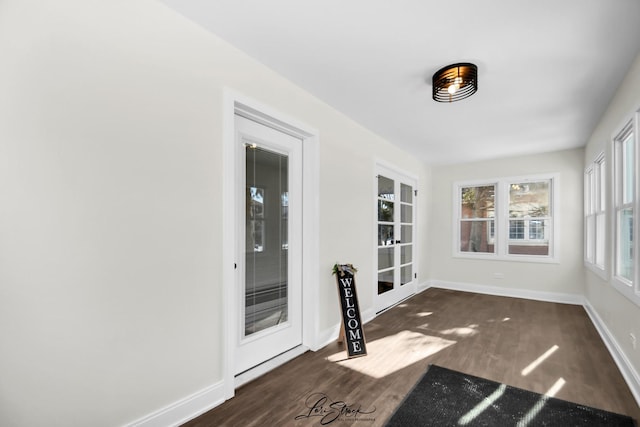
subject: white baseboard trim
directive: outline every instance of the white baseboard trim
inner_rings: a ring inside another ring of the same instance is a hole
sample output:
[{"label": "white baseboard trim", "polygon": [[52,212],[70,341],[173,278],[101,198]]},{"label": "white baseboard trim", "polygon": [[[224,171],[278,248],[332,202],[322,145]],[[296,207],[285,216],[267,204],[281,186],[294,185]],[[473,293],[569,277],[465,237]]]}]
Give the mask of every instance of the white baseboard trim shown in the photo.
[{"label": "white baseboard trim", "polygon": [[178,426],[210,410],[224,402],[224,386],[223,382],[218,382],[202,390],[175,402],[163,408],[144,417],[125,425],[125,427],[159,427]]},{"label": "white baseboard trim", "polygon": [[585,297],[584,302],[584,308],[601,337],[622,374],[634,397],[639,407],[640,405],[640,376],[634,368],[614,337],[600,317],[595,309]]},{"label": "white baseboard trim", "polygon": [[301,355],[310,349],[306,346],[300,345],[272,358],[249,370],[237,375],[235,378],[235,383],[234,387],[237,388],[263,375],[268,372]]},{"label": "white baseboard trim", "polygon": [[476,284],[451,282],[435,280],[431,280],[427,284],[425,289],[433,287],[438,288],[494,295],[529,299],[550,302],[562,303],[576,305],[582,305],[600,336],[619,369],[639,406],[640,406],[640,376],[634,368],[614,337],[610,332],[591,304],[584,296],[575,294],[554,293],[515,289],[511,289],[499,287]]},{"label": "white baseboard trim", "polygon": [[[420,293],[431,287],[492,295],[511,297],[577,305],[583,306],[621,372],[639,406],[640,404],[640,375],[635,370],[615,339],[588,300],[581,295],[513,289],[477,284],[432,280],[419,284],[416,291]],[[222,404],[225,400],[224,383],[221,381],[182,399],[140,419],[125,425],[125,427],[157,427],[178,426]],[[338,338],[340,323],[325,330],[319,334],[315,351],[329,344]],[[361,316],[364,324],[376,318],[375,310],[371,309],[363,312]],[[297,350],[294,358],[308,349],[302,346],[292,350]],[[273,363],[285,363],[279,360]],[[294,353],[288,353],[289,357]],[[270,366],[270,370],[276,366]]]},{"label": "white baseboard trim", "polygon": [[584,300],[583,295],[562,293],[534,291],[532,290],[507,288],[478,284],[453,282],[437,280],[430,280],[427,287],[432,287],[469,292],[492,295],[543,301],[577,305],[583,305]]}]

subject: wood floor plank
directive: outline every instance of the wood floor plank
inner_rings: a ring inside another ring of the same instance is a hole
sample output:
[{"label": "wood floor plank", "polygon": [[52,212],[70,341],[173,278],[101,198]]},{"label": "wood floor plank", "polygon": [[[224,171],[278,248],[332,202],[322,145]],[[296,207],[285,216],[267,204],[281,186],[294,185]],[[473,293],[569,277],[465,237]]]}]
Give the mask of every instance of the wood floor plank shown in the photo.
[{"label": "wood floor plank", "polygon": [[[431,363],[540,393],[548,392],[554,385],[562,384],[555,397],[631,416],[640,421],[640,410],[617,367],[583,308],[576,306],[431,288],[380,315],[365,325],[368,356],[347,360],[343,346],[333,343],[316,352],[308,352],[246,385],[236,390],[236,396],[218,407],[185,424],[186,427],[241,426],[284,426],[305,427],[318,426],[339,414],[337,421],[324,425],[355,425],[359,427],[381,427]],[[328,407],[331,402],[346,402],[348,409],[334,404],[335,410]],[[320,405],[325,411],[318,416]]]}]

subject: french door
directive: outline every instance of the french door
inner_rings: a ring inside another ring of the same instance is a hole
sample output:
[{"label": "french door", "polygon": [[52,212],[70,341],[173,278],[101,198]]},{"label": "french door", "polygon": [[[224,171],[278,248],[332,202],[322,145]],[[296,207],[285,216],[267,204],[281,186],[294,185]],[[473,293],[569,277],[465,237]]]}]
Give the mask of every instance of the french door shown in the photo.
[{"label": "french door", "polygon": [[416,189],[415,180],[390,169],[378,166],[376,201],[377,222],[376,226],[377,244],[377,291],[376,308],[379,312],[392,306],[415,293],[417,277],[415,266],[415,235]]},{"label": "french door", "polygon": [[301,272],[302,224],[301,210],[302,206],[302,143],[300,139],[236,114],[235,119],[238,160],[237,169],[236,209],[238,221],[237,239],[238,255],[238,270],[236,289],[238,335],[234,361],[234,370],[236,375],[246,371],[284,352],[300,345],[302,341],[302,276]]}]

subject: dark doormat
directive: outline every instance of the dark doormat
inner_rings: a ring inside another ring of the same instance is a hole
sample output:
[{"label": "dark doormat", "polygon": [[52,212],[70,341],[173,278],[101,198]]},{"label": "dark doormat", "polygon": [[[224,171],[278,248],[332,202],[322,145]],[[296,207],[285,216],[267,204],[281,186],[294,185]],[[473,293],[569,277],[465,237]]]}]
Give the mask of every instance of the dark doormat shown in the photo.
[{"label": "dark doormat", "polygon": [[434,365],[430,365],[427,371],[411,392],[406,397],[387,422],[387,427],[436,426],[548,426],[637,426],[631,417],[584,406],[491,381]]}]

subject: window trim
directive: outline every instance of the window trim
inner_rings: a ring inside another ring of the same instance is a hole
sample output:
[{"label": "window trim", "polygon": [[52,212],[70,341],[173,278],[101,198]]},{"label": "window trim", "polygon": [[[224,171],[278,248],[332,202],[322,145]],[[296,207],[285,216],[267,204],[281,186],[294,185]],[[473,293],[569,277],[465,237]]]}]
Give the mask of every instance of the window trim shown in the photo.
[{"label": "window trim", "polygon": [[[540,263],[559,263],[559,199],[558,195],[560,186],[559,173],[538,174],[503,177],[453,182],[453,221],[454,225],[453,240],[453,257],[457,258]],[[509,185],[516,183],[534,182],[549,181],[551,189],[550,202],[551,206],[548,218],[550,222],[549,239],[549,255],[534,255],[508,254],[509,242],[509,217],[508,213],[509,205]],[[495,186],[495,248],[493,253],[483,252],[468,252],[460,250],[460,238],[461,208],[460,192],[463,187],[479,187],[481,186]]]},{"label": "window trim", "polygon": [[[629,133],[633,134],[633,145],[634,149],[633,162],[633,181],[634,185],[633,200],[627,206],[632,207],[634,225],[639,224],[640,214],[640,152],[640,108],[634,112],[632,116],[623,122],[623,125],[619,126],[611,139],[610,150],[612,161],[610,177],[612,181],[612,194],[610,198],[612,204],[611,215],[611,252],[610,256],[611,268],[611,285],[634,303],[640,306],[640,268],[635,268],[630,282],[616,275],[618,243],[618,230],[619,224],[618,213],[624,203],[620,202],[621,185],[620,181],[621,175],[618,154],[618,144],[625,140]],[[634,255],[634,265],[637,264],[638,251],[640,250],[640,242],[636,235],[632,243],[632,247]]]},{"label": "window trim", "polygon": [[[602,280],[608,280],[608,268],[610,263],[607,254],[607,240],[609,236],[607,225],[609,215],[607,183],[610,180],[608,175],[611,169],[606,159],[604,150],[596,155],[593,161],[585,168],[584,176],[584,264],[586,268],[598,275]],[[597,250],[599,242],[598,235],[598,217],[603,217],[603,235],[601,239],[604,246],[602,265],[598,264],[597,254]],[[589,218],[593,219],[593,249],[593,260],[589,260]]]}]

